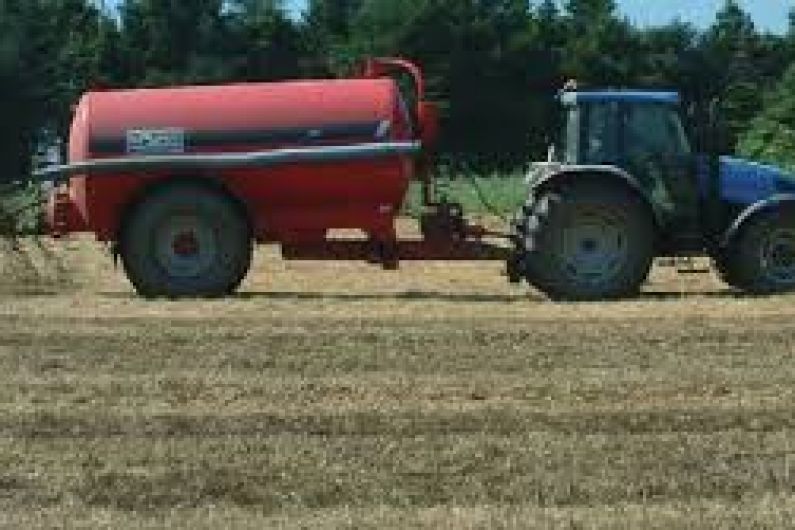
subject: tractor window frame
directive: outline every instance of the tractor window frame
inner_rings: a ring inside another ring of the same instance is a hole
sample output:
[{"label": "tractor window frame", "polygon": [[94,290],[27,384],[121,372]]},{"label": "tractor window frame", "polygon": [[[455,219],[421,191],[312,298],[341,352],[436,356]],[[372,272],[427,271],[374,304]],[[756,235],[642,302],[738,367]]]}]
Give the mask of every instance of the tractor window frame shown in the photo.
[{"label": "tractor window frame", "polygon": [[569,165],[573,165],[579,163],[579,153],[582,142],[582,130],[581,126],[582,120],[582,108],[578,105],[575,104],[571,105],[564,105],[563,108],[560,130],[560,142],[562,146],[560,157],[562,162]]}]

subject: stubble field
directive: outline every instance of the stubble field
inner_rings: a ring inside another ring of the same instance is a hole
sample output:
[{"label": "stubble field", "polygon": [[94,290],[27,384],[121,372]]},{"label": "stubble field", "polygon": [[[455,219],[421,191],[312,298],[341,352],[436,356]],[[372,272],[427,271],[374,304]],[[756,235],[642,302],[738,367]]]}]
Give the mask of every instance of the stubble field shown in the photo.
[{"label": "stubble field", "polygon": [[0,240],[0,527],[30,527],[339,528],[789,528],[795,518],[795,296],[748,298],[733,293],[710,275],[680,275],[658,268],[640,300],[602,304],[552,304],[525,287],[509,287],[498,264],[408,264],[398,273],[347,263],[284,263],[272,249],[259,250],[253,272],[238,297],[220,301],[140,301],[98,246],[82,239],[61,243],[27,240],[16,253]]}]

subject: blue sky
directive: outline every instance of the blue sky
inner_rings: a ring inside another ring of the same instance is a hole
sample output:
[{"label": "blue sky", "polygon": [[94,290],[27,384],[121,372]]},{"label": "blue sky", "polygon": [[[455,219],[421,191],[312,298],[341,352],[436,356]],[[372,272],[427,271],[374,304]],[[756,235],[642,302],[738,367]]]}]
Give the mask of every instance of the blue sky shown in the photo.
[{"label": "blue sky", "polygon": [[[663,24],[677,18],[702,28],[710,25],[714,20],[715,14],[723,4],[725,0],[616,0],[622,13],[629,17],[632,21],[640,25],[656,25]],[[788,13],[793,4],[792,0],[740,0],[740,3],[746,11],[750,13],[758,27],[762,29],[779,33],[784,33],[788,26]],[[299,11],[305,4],[305,0],[286,0],[293,10]]]},{"label": "blue sky", "polygon": [[[709,26],[714,20],[715,13],[723,4],[725,0],[616,0],[622,13],[629,17],[634,22],[642,26],[663,24],[677,18],[703,28]],[[744,9],[751,14],[758,27],[764,30],[780,33],[785,33],[788,26],[788,15],[790,8],[794,5],[793,0],[739,0]],[[297,13],[306,5],[306,0],[286,0],[291,9]],[[108,0],[108,6],[119,0]]]},{"label": "blue sky", "polygon": [[[633,21],[641,25],[650,25],[665,23],[677,17],[684,21],[690,22],[700,27],[709,26],[714,20],[715,14],[722,6],[725,0],[617,0],[621,10]],[[786,32],[788,25],[788,13],[793,4],[792,0],[740,0],[739,2],[746,11],[751,14],[757,26],[761,29],[781,33]]]}]

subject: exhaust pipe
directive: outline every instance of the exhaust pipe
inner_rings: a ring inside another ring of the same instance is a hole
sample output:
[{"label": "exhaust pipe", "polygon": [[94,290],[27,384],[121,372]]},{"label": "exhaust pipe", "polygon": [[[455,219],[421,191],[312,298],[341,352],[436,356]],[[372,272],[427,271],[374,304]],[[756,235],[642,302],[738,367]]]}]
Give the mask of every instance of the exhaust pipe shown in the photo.
[{"label": "exhaust pipe", "polygon": [[118,158],[96,159],[65,165],[52,166],[35,171],[33,175],[37,181],[64,182],[74,175],[97,176],[122,173],[143,173],[167,170],[217,170],[251,168],[264,168],[297,163],[321,163],[340,162],[415,155],[423,149],[420,141],[410,142],[383,142],[352,145],[278,149],[274,150],[237,153],[188,154],[139,156]]}]

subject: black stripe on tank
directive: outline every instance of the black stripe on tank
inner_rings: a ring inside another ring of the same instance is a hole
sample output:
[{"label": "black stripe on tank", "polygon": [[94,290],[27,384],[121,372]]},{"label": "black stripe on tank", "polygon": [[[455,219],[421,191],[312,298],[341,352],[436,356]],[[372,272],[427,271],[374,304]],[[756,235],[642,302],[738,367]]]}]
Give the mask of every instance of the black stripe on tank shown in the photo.
[{"label": "black stripe on tank", "polygon": [[[186,151],[216,147],[231,147],[245,145],[271,145],[275,144],[306,145],[359,139],[367,141],[388,139],[389,130],[387,121],[324,125],[313,127],[261,129],[257,130],[199,131],[184,131]],[[127,137],[107,137],[97,136],[90,139],[89,152],[95,155],[106,155],[127,153]]]}]

